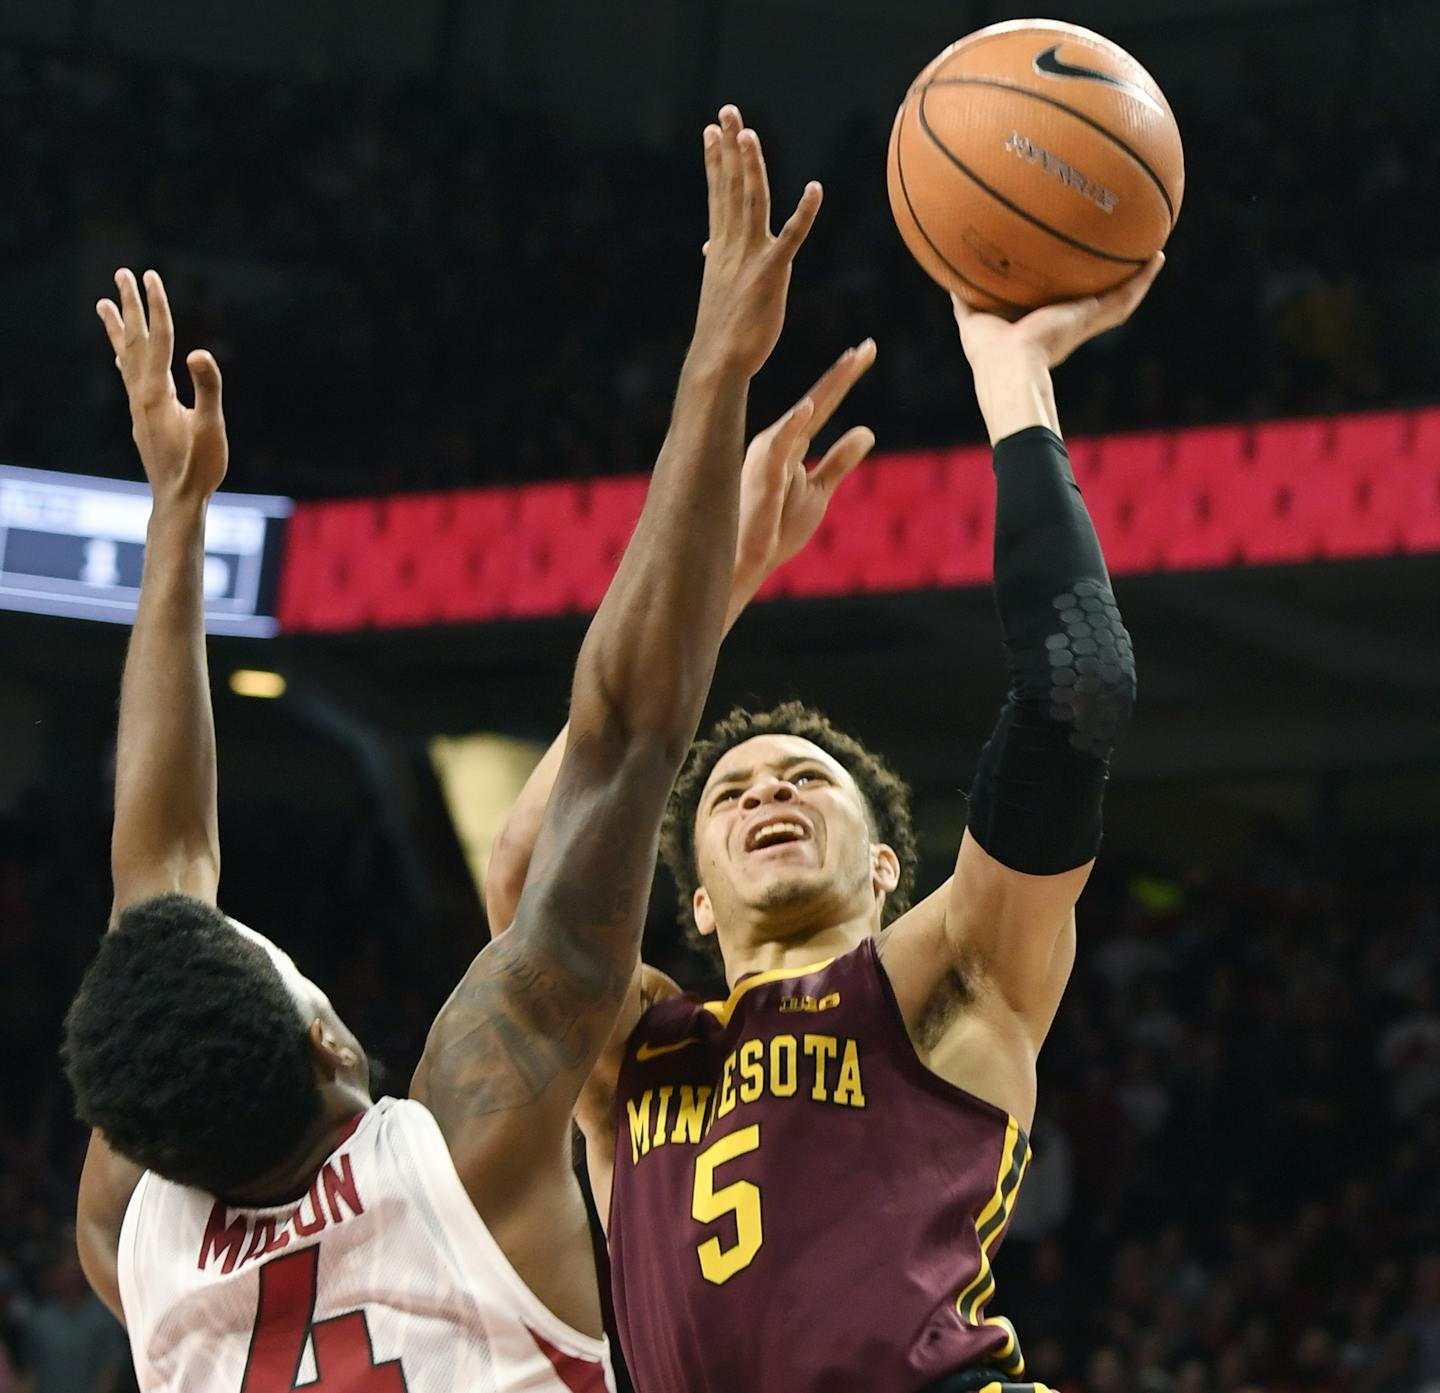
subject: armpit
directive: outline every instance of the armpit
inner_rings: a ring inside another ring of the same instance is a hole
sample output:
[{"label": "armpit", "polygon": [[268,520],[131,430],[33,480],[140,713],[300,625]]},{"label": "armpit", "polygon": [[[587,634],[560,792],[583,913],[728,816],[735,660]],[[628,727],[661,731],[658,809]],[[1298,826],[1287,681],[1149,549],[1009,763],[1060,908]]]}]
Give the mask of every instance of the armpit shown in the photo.
[{"label": "armpit", "polygon": [[958,968],[952,967],[944,972],[921,1009],[911,1029],[912,1037],[917,1047],[924,1052],[938,1047],[948,1030],[964,1009],[974,1003],[974,990]]}]

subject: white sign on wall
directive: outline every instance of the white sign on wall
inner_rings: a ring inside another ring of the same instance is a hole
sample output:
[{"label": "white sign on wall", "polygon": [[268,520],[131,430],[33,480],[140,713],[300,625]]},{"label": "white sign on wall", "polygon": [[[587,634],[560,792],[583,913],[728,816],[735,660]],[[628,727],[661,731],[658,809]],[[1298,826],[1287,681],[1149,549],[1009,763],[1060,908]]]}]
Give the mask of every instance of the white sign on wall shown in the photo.
[{"label": "white sign on wall", "polygon": [[[138,600],[151,497],[145,484],[0,465],[0,608],[128,623],[132,622]],[[273,600],[284,521],[294,509],[289,498],[220,492],[211,501],[206,525],[204,579],[207,630],[214,633],[267,637],[277,632]]]}]

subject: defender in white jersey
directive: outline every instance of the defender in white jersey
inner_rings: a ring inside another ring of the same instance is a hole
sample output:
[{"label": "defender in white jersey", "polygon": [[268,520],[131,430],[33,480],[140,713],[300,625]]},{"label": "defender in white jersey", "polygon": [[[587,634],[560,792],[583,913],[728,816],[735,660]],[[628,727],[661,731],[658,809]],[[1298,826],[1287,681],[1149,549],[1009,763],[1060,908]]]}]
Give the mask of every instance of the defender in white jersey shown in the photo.
[{"label": "defender in white jersey", "polygon": [[[605,1340],[585,1336],[551,1314],[517,1273],[469,1200],[432,1113],[415,1101],[384,1098],[359,1117],[297,1204],[238,1210],[199,1191],[147,1173],[137,1185],[120,1232],[118,1283],[141,1387],[177,1390],[239,1389],[249,1393],[319,1384],[385,1393],[500,1393],[611,1393]],[[456,1338],[456,1332],[483,1332],[483,1338]]]},{"label": "defender in white jersey", "polygon": [[[65,1058],[80,1115],[93,1129],[78,1200],[79,1256],[95,1289],[127,1327],[143,1389],[179,1393],[422,1393],[613,1389],[586,1211],[570,1165],[570,1113],[616,1017],[636,964],[661,813],[704,703],[721,635],[734,563],[744,419],[749,382],[771,353],[782,326],[792,260],[819,211],[820,188],[811,184],[779,236],[771,235],[768,187],[758,141],[729,106],[705,133],[710,235],[697,320],[668,431],[633,539],[585,639],[572,686],[570,739],[513,929],[481,952],[435,1020],[407,1101],[372,1100],[365,1051],[320,990],[273,943],[226,918],[215,905],[219,874],[214,735],[204,643],[204,516],[229,463],[217,365],[207,352],[189,355],[196,407],[181,406],[172,380],[173,326],[160,277],[147,272],[148,312],[133,274],[118,272],[119,302],[98,305],[129,396],[135,439],[154,494],[141,597],[122,687],[117,753],[112,924],[66,1018]],[[779,435],[782,456],[809,414],[802,409]]]}]

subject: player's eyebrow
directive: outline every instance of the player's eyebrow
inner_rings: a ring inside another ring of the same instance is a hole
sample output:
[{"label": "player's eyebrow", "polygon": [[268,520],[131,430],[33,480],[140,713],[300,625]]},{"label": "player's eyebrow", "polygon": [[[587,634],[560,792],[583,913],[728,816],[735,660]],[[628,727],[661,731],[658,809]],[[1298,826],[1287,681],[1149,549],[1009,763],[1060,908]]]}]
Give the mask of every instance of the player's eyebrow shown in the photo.
[{"label": "player's eyebrow", "polygon": [[[786,772],[802,764],[813,764],[819,768],[825,768],[823,761],[817,756],[806,754],[792,754],[766,766],[778,773]],[[715,780],[709,787],[710,794],[730,784],[749,782],[754,776],[755,770],[751,768],[735,770]]]},{"label": "player's eyebrow", "polygon": [[754,769],[737,769],[717,779],[711,784],[710,792],[719,788],[736,782],[748,782],[754,775]]}]

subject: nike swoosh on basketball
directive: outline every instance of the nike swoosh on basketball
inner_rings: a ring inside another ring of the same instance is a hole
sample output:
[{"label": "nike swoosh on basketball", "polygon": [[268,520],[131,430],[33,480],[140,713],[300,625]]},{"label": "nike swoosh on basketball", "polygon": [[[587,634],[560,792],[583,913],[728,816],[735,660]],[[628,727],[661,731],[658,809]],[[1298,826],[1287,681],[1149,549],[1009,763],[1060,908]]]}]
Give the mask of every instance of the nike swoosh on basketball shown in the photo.
[{"label": "nike swoosh on basketball", "polygon": [[636,1049],[636,1058],[638,1062],[644,1062],[701,1043],[701,1037],[689,1037],[683,1040],[668,1045],[653,1045],[648,1042],[641,1043]]},{"label": "nike swoosh on basketball", "polygon": [[1069,64],[1058,56],[1061,45],[1056,44],[1037,55],[1033,64],[1034,70],[1043,75],[1058,78],[1069,78],[1101,82],[1123,91],[1145,104],[1158,113],[1163,114],[1162,107],[1152,95],[1139,85],[1119,76],[1093,68]]}]

